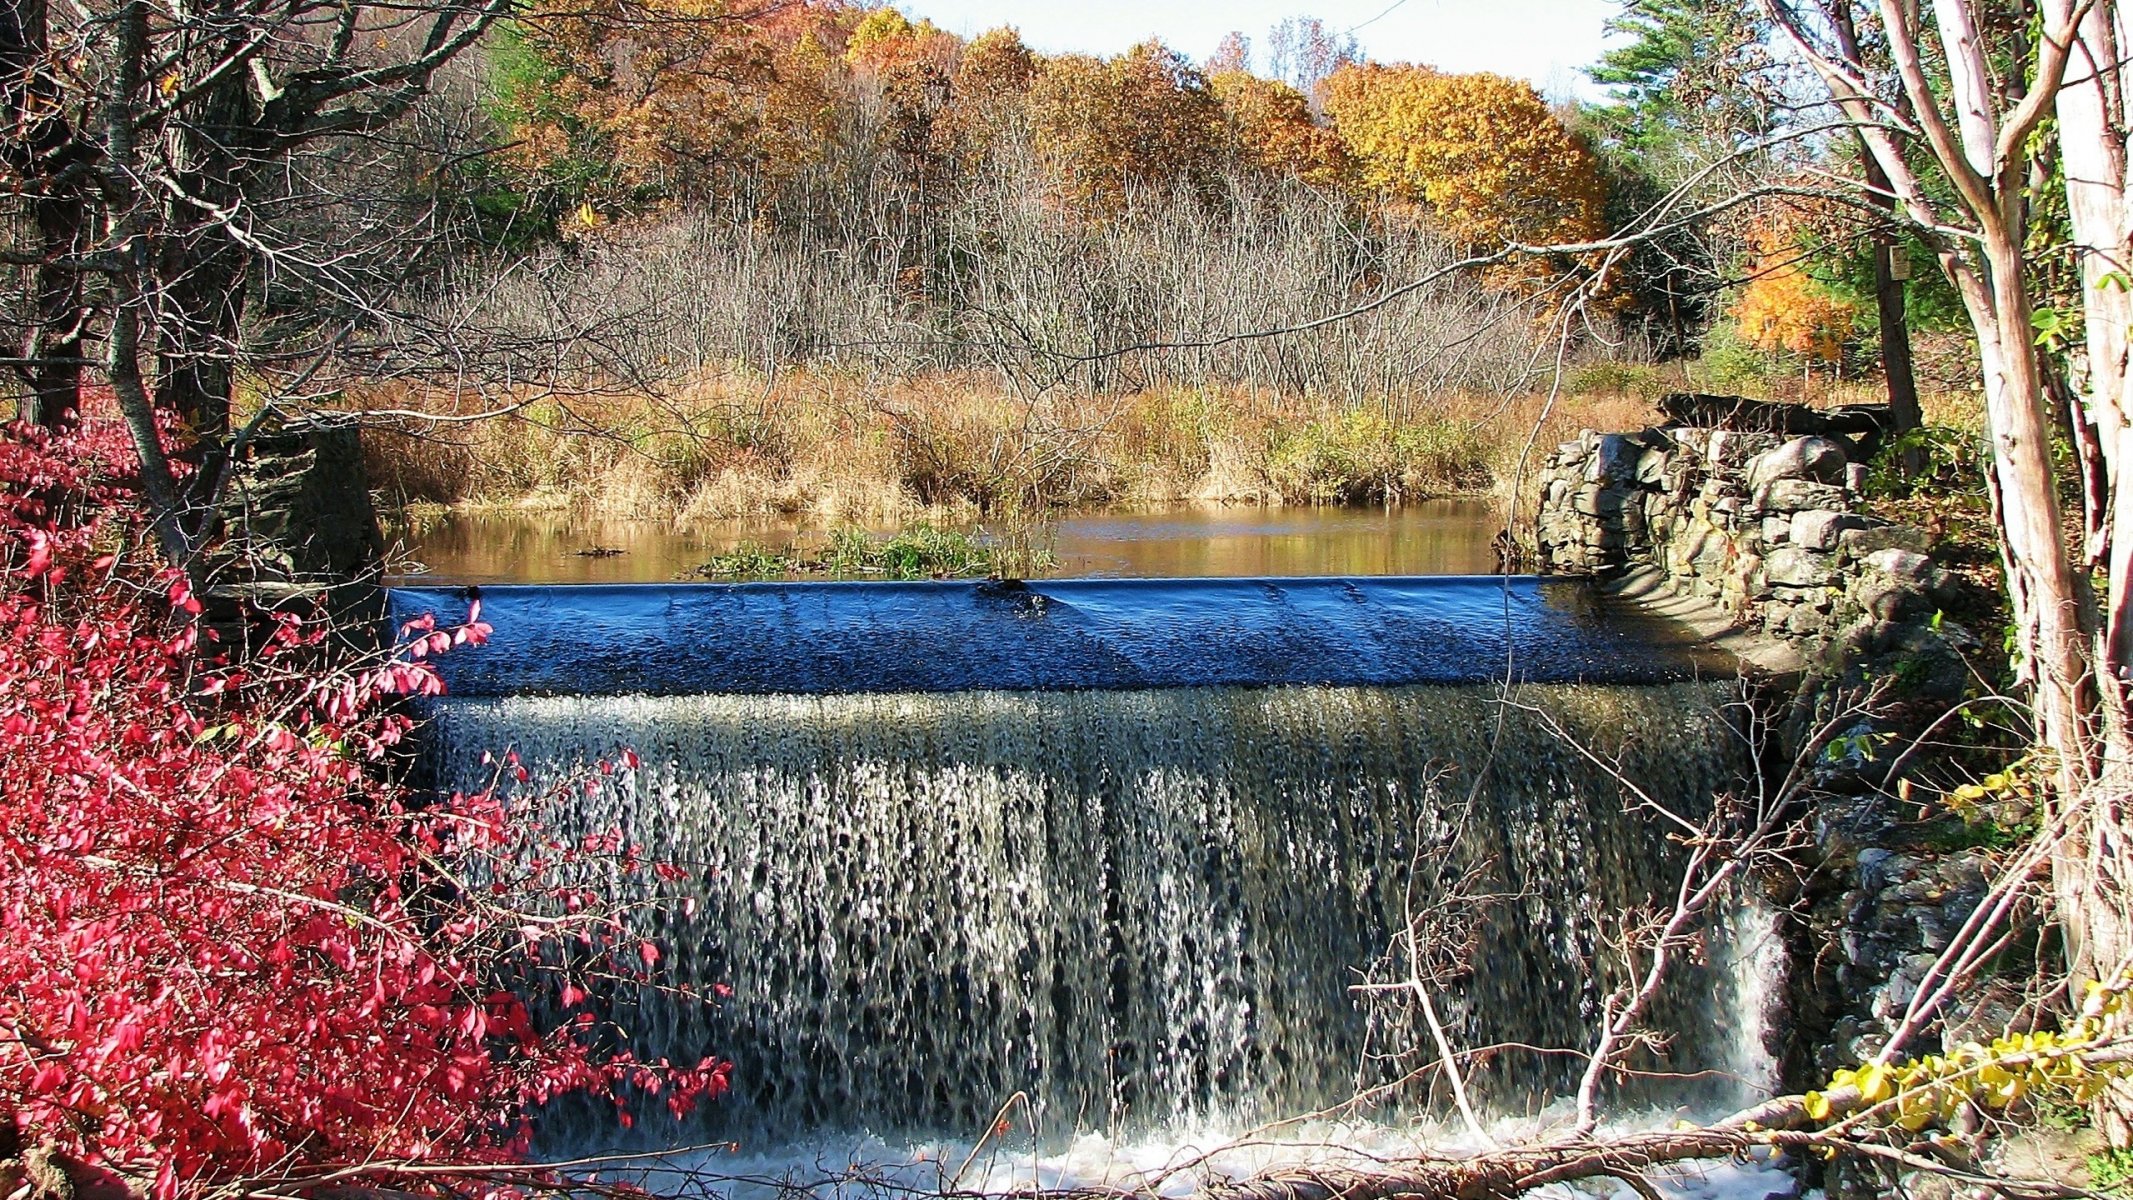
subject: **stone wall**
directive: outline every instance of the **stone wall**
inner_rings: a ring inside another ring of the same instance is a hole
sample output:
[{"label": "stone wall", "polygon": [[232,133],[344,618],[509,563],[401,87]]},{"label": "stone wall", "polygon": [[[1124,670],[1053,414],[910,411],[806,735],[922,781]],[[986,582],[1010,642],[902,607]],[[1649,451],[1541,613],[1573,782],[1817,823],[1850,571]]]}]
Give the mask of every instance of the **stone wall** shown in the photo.
[{"label": "stone wall", "polygon": [[213,591],[260,609],[292,607],[299,611],[323,599],[348,631],[369,629],[382,619],[384,544],[368,489],[357,432],[353,427],[292,424],[252,439],[235,465],[223,502],[225,557],[213,572]]},{"label": "stone wall", "polygon": [[1927,556],[1928,540],[1921,531],[1883,521],[1859,510],[1868,471],[1851,442],[1840,436],[1802,436],[1674,426],[1631,434],[1586,433],[1552,452],[1541,473],[1537,541],[1544,571],[1602,575],[1636,566],[1655,567],[1676,591],[1709,601],[1743,626],[1811,650],[1846,641],[1847,653],[1879,653],[1937,610],[1951,581]]},{"label": "stone wall", "polygon": [[[1603,576],[1631,572],[1718,610],[1747,633],[1786,644],[1808,671],[1796,696],[1790,742],[1827,716],[1828,683],[1872,675],[1902,680],[1889,715],[1846,733],[1901,734],[1962,696],[1967,670],[1955,648],[1968,634],[1936,617],[1957,581],[1931,560],[1927,535],[1863,512],[1867,472],[1859,444],[1839,433],[1795,434],[1678,425],[1631,434],[1585,433],[1551,453],[1542,473],[1536,537],[1543,570]],[[1782,936],[1789,957],[1780,1048],[1787,1087],[1817,1087],[1833,1069],[1869,1058],[1893,1031],[1934,959],[1984,895],[1985,864],[1977,853],[1920,844],[1916,809],[1888,795],[1887,762],[1856,752],[1816,764],[1801,877],[1778,881]],[[1881,1176],[1855,1172],[1825,1181],[1833,1198],[1883,1194]]]}]

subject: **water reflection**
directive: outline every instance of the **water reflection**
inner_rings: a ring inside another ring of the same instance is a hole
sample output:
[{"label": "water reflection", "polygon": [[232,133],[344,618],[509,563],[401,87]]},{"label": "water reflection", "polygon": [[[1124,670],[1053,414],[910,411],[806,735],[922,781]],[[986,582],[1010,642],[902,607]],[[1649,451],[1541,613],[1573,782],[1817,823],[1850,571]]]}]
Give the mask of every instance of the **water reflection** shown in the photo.
[{"label": "water reflection", "polygon": [[[1441,499],[1392,510],[1339,508],[1201,509],[1066,516],[1032,530],[1005,531],[978,523],[963,527],[989,537],[1022,539],[1049,548],[1056,562],[1046,576],[1135,578],[1450,575],[1489,573],[1497,565],[1491,541],[1501,522],[1490,503]],[[615,583],[665,581],[747,541],[777,547],[820,544],[828,531],[799,521],[724,521],[677,528],[664,522],[590,519],[563,514],[496,512],[452,515],[400,536],[404,551],[402,576],[440,582]]]}]

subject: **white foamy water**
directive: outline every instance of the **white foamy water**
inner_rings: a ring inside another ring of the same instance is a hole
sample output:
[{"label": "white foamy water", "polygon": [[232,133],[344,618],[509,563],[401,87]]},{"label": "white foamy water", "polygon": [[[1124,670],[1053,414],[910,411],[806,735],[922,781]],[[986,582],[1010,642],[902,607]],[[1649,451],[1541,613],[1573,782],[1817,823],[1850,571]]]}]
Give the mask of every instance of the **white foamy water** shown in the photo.
[{"label": "white foamy water", "polygon": [[[446,698],[436,709],[432,763],[447,786],[479,785],[478,752],[516,749],[541,789],[629,746],[642,760],[549,816],[565,838],[619,831],[651,860],[683,865],[689,878],[639,921],[680,981],[734,992],[715,1006],[625,988],[608,996],[641,1058],[731,1058],[735,1090],[677,1131],[648,1103],[627,1133],[602,1106],[561,1104],[543,1118],[542,1147],[554,1157],[734,1141],[739,1146],[605,1165],[660,1192],[764,1200],[843,1200],[1101,1187],[1177,1197],[1279,1166],[1351,1165],[1473,1148],[1468,1133],[1436,1123],[1450,1108],[1430,1033],[1411,1004],[1355,990],[1404,971],[1397,933],[1411,916],[1476,896],[1462,941],[1434,957],[1436,1007],[1454,1046],[1503,1048],[1468,1064],[1470,1089],[1505,1139],[1529,1135],[1571,1085],[1607,994],[1633,970],[1615,948],[1622,914],[1671,899],[1680,848],[1567,733],[1692,821],[1736,778],[1742,757],[1717,684],[1524,687],[1510,706],[1496,688],[1447,686],[772,696]],[[1715,920],[1651,1008],[1666,1043],[1635,1065],[1674,1076],[1612,1099],[1630,1112],[1677,1104],[1715,1112],[1753,1096],[1773,1072],[1762,1034],[1777,958],[1770,918],[1744,907]],[[1659,1174],[1668,1195],[1746,1200],[1791,1190],[1790,1178],[1761,1164],[1708,1164]],[[1246,1132],[1281,1114],[1319,1112],[1419,1071],[1371,1120]],[[1005,1113],[1007,1128],[974,1149],[967,1137]]]},{"label": "white foamy water", "polygon": [[[1369,1168],[1422,1157],[1464,1157],[1483,1148],[1472,1132],[1429,1123],[1400,1127],[1370,1122],[1317,1121],[1246,1133],[1209,1128],[1125,1141],[1087,1132],[1048,1153],[1014,1146],[1011,1135],[976,1147],[960,1142],[892,1143],[876,1137],[822,1138],[769,1153],[740,1150],[695,1150],[601,1164],[601,1178],[642,1185],[657,1196],[727,1200],[905,1200],[925,1196],[1004,1197],[1093,1189],[1180,1200],[1271,1171]],[[1763,1200],[1794,1195],[1798,1189],[1783,1157],[1760,1149],[1739,1159],[1691,1161],[1649,1170],[1644,1179],[1669,1200]],[[1643,1200],[1632,1187],[1616,1179],[1598,1178],[1532,1190],[1537,1200]],[[1503,1145],[1543,1137],[1567,1115],[1557,1110],[1546,1120],[1493,1121],[1488,1132]],[[1674,1118],[1648,1113],[1602,1131],[1629,1132],[1664,1126]]]}]

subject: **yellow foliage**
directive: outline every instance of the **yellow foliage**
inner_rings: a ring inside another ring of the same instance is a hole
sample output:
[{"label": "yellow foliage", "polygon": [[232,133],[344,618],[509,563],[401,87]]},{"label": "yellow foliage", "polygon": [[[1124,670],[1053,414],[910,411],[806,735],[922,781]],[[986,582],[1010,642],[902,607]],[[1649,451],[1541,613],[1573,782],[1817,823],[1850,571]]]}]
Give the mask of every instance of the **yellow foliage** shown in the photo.
[{"label": "yellow foliage", "polygon": [[1264,79],[1240,69],[1217,71],[1209,77],[1209,86],[1220,107],[1233,148],[1240,159],[1270,174],[1289,175],[1317,185],[1333,185],[1345,179],[1347,167],[1346,155],[1337,135],[1314,120],[1304,95],[1285,83]]},{"label": "yellow foliage", "polygon": [[2066,1029],[2011,1032],[1985,1044],[1973,1041],[1897,1064],[1874,1063],[1833,1072],[1826,1089],[1808,1092],[1803,1098],[1804,1113],[1815,1122],[1827,1121],[1837,1112],[1828,1093],[1856,1089],[1859,1103],[1848,1108],[1852,1116],[1880,1117],[1912,1133],[1951,1120],[1969,1103],[2002,1110],[2026,1095],[2043,1092],[2084,1104],[2099,1096],[2111,1080],[2126,1077],[2133,1068],[2122,1062],[2092,1062],[2088,1056],[2105,1045],[2108,1022],[2126,1011],[2129,980],[2122,978],[2109,985],[2091,980],[2084,988],[2082,1012]]},{"label": "yellow foliage", "polygon": [[883,6],[869,11],[848,35],[844,58],[852,66],[882,70],[906,66],[923,61],[944,59],[957,47],[957,39],[941,30],[929,20],[922,19],[915,24],[894,7]]},{"label": "yellow foliage", "polygon": [[1454,240],[1487,249],[1510,242],[1537,244],[1587,241],[1602,234],[1604,190],[1596,158],[1529,84],[1489,74],[1448,75],[1416,65],[1348,64],[1333,73],[1322,86],[1323,105],[1365,185],[1427,205],[1436,222]]},{"label": "yellow foliage", "polygon": [[954,82],[958,97],[968,100],[994,100],[1023,93],[1029,88],[1038,71],[1037,57],[1024,43],[1014,27],[1001,27],[986,32],[971,40],[964,49],[957,64]]}]

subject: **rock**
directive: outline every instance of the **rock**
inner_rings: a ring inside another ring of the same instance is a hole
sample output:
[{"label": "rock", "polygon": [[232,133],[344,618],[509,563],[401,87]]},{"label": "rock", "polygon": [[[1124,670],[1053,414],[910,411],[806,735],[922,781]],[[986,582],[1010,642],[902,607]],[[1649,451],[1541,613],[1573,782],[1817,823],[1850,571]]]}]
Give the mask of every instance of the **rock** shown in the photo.
[{"label": "rock", "polygon": [[1785,622],[1784,631],[1789,636],[1802,639],[1818,637],[1827,631],[1827,617],[1810,606],[1800,605],[1793,607]]},{"label": "rock", "polygon": [[1774,480],[1754,492],[1754,506],[1767,512],[1788,513],[1812,509],[1840,510],[1845,508],[1845,497],[1841,488],[1831,485],[1807,480],[1786,478]]},{"label": "rock", "polygon": [[1741,467],[1756,456],[1777,448],[1783,440],[1775,434],[1739,432],[1728,430],[1715,430],[1710,435],[1708,458],[1720,467]]},{"label": "rock", "polygon": [[1930,538],[1925,532],[1908,526],[1887,524],[1848,530],[1839,535],[1839,548],[1845,553],[1856,558],[1864,558],[1881,549],[1898,548],[1921,554],[1928,553]]},{"label": "rock", "polygon": [[1771,584],[1801,587],[1817,587],[1829,585],[1834,580],[1834,572],[1827,558],[1819,553],[1788,545],[1774,549],[1765,563],[1766,576]]},{"label": "rock", "polygon": [[1785,518],[1772,516],[1765,518],[1762,523],[1762,537],[1765,543],[1772,546],[1784,544],[1791,539],[1792,522]]},{"label": "rock", "polygon": [[1893,547],[1874,551],[1864,557],[1864,563],[1870,569],[1884,573],[1893,578],[1925,587],[1934,581],[1935,568],[1929,557],[1917,552]]},{"label": "rock", "polygon": [[1846,449],[1839,443],[1829,438],[1809,436],[1796,438],[1751,460],[1747,465],[1747,484],[1752,491],[1779,479],[1800,479],[1837,485],[1844,484],[1849,458]]},{"label": "rock", "polygon": [[1626,435],[1610,434],[1599,437],[1585,470],[1585,481],[1608,486],[1636,481],[1644,447],[1640,441]]},{"label": "rock", "polygon": [[1835,548],[1842,532],[1867,528],[1868,519],[1856,514],[1830,510],[1806,510],[1794,514],[1791,518],[1789,532],[1791,542],[1811,550],[1829,550]]},{"label": "rock", "polygon": [[1878,847],[1869,847],[1858,851],[1856,861],[1858,886],[1869,891],[1880,891],[1886,884],[1884,865],[1894,856],[1892,851]]},{"label": "rock", "polygon": [[1664,484],[1671,462],[1671,456],[1666,450],[1658,448],[1647,448],[1639,459],[1635,481],[1642,485],[1656,487]]},{"label": "rock", "polygon": [[1572,499],[1572,506],[1576,512],[1593,517],[1617,515],[1622,509],[1625,493],[1618,489],[1605,487],[1598,483],[1588,482],[1578,489]]},{"label": "rock", "polygon": [[1664,436],[1675,445],[1686,449],[1695,457],[1702,458],[1708,456],[1709,430],[1695,427],[1671,427],[1664,430]]},{"label": "rock", "polygon": [[1849,463],[1846,468],[1844,483],[1846,490],[1853,495],[1864,495],[1868,483],[1870,472],[1869,467],[1863,463]]},{"label": "rock", "polygon": [[1819,614],[1826,614],[1834,608],[1834,593],[1832,588],[1825,586],[1807,586],[1787,584],[1773,586],[1773,594],[1776,598]]}]

